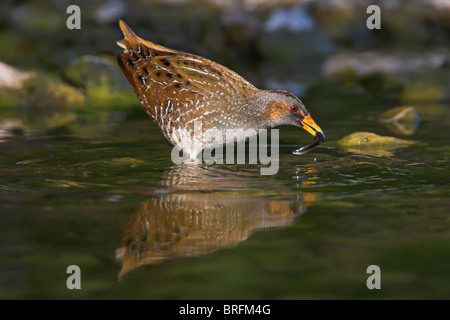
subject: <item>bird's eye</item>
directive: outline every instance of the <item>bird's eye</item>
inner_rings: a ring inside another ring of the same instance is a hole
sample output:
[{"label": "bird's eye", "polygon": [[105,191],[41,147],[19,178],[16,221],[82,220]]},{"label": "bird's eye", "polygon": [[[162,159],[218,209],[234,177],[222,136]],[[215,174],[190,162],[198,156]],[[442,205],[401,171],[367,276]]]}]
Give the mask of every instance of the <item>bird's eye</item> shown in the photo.
[{"label": "bird's eye", "polygon": [[294,113],[298,112],[298,106],[295,105],[291,105],[290,107],[290,111]]}]

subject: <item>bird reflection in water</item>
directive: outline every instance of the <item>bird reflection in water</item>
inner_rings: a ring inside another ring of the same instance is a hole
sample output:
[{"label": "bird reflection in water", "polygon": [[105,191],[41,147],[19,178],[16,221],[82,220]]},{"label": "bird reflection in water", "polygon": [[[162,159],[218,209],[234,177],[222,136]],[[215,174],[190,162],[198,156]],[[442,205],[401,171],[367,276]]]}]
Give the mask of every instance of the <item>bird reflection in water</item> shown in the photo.
[{"label": "bird reflection in water", "polygon": [[284,190],[277,191],[272,189],[266,191],[255,185],[261,183],[253,174],[242,172],[238,175],[227,169],[210,168],[201,166],[180,165],[174,167],[166,173],[162,183],[165,189],[154,191],[155,195],[141,203],[125,228],[121,241],[121,247],[116,252],[116,258],[122,262],[122,268],[119,274],[119,280],[127,273],[139,266],[153,264],[174,258],[201,255],[211,253],[222,248],[234,246],[245,240],[256,230],[261,229],[287,226],[293,223],[297,217],[307,211],[301,196],[295,193],[288,193]]}]

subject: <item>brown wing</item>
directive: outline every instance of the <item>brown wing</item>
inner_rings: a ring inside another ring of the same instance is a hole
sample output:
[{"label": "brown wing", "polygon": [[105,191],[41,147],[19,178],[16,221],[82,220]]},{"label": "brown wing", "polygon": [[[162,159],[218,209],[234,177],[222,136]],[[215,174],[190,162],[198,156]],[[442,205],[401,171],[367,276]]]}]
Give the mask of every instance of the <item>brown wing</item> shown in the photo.
[{"label": "brown wing", "polygon": [[139,38],[124,22],[120,20],[120,25],[125,37],[119,44],[125,51],[119,55],[119,65],[141,101],[148,113],[162,129],[166,136],[170,140],[171,129],[175,128],[193,125],[193,121],[198,118],[205,119],[217,119],[217,112],[226,112],[227,106],[240,104],[239,99],[243,99],[242,91],[258,90],[241,77],[232,71],[210,60],[194,55],[167,48]]}]

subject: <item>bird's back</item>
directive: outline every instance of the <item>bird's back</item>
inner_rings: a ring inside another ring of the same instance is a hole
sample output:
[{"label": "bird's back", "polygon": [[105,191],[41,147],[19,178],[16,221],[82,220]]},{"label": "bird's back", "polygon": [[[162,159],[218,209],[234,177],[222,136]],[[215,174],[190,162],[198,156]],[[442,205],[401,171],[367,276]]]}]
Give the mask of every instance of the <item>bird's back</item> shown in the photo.
[{"label": "bird's back", "polygon": [[120,20],[120,26],[125,38],[117,44],[125,50],[118,57],[119,64],[126,77],[134,89],[149,116],[159,125],[167,139],[175,145],[180,145],[180,135],[188,136],[193,134],[195,121],[201,121],[203,129],[215,128],[220,130],[245,126],[256,125],[242,120],[249,118],[248,102],[252,95],[258,90],[239,75],[223,66],[205,58],[167,48],[142,39],[136,35],[124,22]]}]

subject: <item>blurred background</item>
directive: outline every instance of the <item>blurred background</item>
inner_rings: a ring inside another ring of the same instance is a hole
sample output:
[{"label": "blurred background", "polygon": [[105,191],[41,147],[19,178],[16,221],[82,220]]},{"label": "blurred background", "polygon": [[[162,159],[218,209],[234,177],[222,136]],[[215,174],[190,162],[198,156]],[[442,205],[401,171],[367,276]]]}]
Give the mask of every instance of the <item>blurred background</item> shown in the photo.
[{"label": "blurred background", "polygon": [[[448,47],[450,40],[450,3],[445,0],[395,0],[391,1],[301,0],[159,0],[49,1],[3,1],[0,5],[0,61],[24,72],[38,72],[44,75],[55,75],[74,87],[86,89],[88,81],[112,87],[104,90],[87,90],[82,97],[75,93],[63,103],[69,105],[102,100],[101,94],[106,90],[125,90],[129,88],[121,74],[116,69],[116,55],[120,50],[114,42],[122,38],[118,25],[119,18],[125,20],[137,34],[145,39],[173,48],[207,57],[235,70],[257,86],[265,88],[283,88],[301,96],[319,80],[332,80],[350,89],[373,89],[387,87],[397,99],[421,98],[415,88],[418,82],[426,88],[422,94],[448,98],[448,79],[438,75],[430,76],[427,72],[448,68]],[[4,74],[0,83],[4,104],[9,104],[13,98],[3,88],[18,88],[22,73],[9,72],[11,79]],[[81,10],[81,29],[70,30],[65,26],[70,14],[65,12],[70,4],[77,4]],[[370,4],[377,4],[381,10],[381,29],[367,29],[366,22],[370,15],[365,11]],[[41,97],[31,97],[36,89],[33,83],[25,89],[21,98],[28,98],[28,103],[39,105]],[[123,100],[117,98],[105,102],[123,104]],[[59,89],[71,92],[71,87]]]},{"label": "blurred background", "polygon": [[[449,190],[450,124],[450,0],[142,0],[22,1],[2,0],[0,10],[0,298],[189,299],[264,299],[419,298],[448,299],[450,261]],[[311,137],[297,128],[280,128],[280,170],[275,176],[261,176],[259,165],[174,166],[170,159],[171,147],[155,124],[150,121],[117,64],[118,41],[123,38],[117,22],[122,19],[143,39],[215,60],[237,72],[261,89],[285,89],[299,96],[327,137],[326,143],[301,157],[292,155],[292,150],[311,142]],[[67,290],[65,269],[74,263],[82,269],[82,290]],[[382,290],[366,289],[366,267],[379,264],[382,274]],[[374,4],[381,9],[381,29],[367,29],[368,6]],[[80,29],[67,29],[68,5],[78,5],[81,11]],[[357,136],[344,140],[351,132],[366,132]],[[372,142],[366,147],[359,146],[360,142]]]}]

